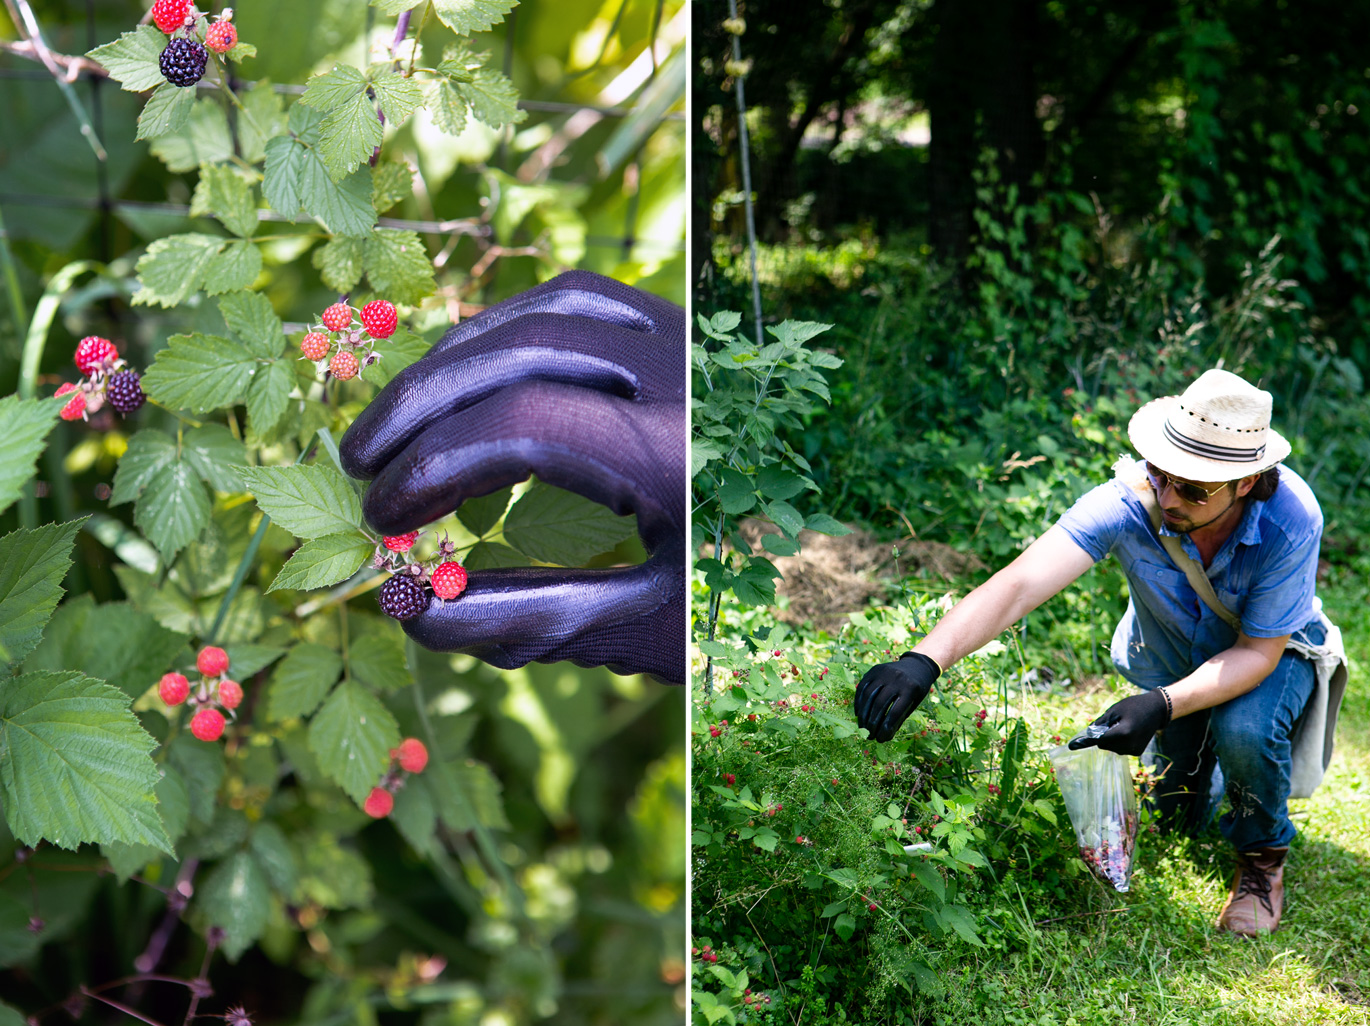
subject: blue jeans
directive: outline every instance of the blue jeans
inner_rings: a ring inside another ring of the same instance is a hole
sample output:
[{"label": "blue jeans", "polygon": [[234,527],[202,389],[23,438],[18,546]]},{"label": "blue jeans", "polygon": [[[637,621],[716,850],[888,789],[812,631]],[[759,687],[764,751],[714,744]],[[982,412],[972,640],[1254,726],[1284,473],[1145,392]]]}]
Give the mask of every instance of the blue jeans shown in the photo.
[{"label": "blue jeans", "polygon": [[[1225,703],[1175,719],[1157,736],[1155,769],[1165,771],[1152,798],[1163,828],[1198,833],[1207,828],[1216,814],[1221,792],[1213,787],[1215,771],[1224,783],[1231,808],[1219,821],[1220,831],[1238,851],[1287,846],[1297,832],[1287,813],[1291,763],[1291,734],[1315,686],[1315,669],[1311,662],[1286,650],[1274,671],[1254,689]],[[1296,635],[1318,645],[1326,639],[1322,625],[1314,621]]]}]

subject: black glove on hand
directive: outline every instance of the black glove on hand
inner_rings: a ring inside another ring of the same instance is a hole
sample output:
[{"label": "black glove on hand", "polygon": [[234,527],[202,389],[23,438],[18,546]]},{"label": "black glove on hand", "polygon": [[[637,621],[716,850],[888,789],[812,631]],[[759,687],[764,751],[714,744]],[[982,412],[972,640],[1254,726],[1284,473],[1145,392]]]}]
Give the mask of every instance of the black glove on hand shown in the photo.
[{"label": "black glove on hand", "polygon": [[888,741],[925,698],[941,671],[934,660],[921,654],[910,652],[902,655],[898,661],[876,665],[864,674],[856,688],[854,706],[858,726],[868,729],[871,739],[878,742]]},{"label": "black glove on hand", "polygon": [[686,348],[684,312],[672,303],[599,275],[574,270],[497,305],[451,329],[421,360],[397,374],[346,432],[339,447],[344,470],[356,478],[374,478],[362,504],[367,521],[386,536],[415,530],[448,514],[464,502],[535,476],[605,505],[619,515],[634,512],[649,561],[637,567],[612,569],[500,568],[473,571],[459,600],[432,603],[426,611],[402,623],[405,632],[430,651],[465,651],[501,668],[567,660],[624,674],[648,673],[669,684],[685,682]]},{"label": "black glove on hand", "polygon": [[1159,688],[1125,698],[1111,706],[1092,723],[1110,728],[1096,738],[1076,737],[1069,742],[1068,747],[1073,750],[1096,745],[1102,749],[1126,755],[1140,757],[1155,733],[1170,723],[1170,709]]}]

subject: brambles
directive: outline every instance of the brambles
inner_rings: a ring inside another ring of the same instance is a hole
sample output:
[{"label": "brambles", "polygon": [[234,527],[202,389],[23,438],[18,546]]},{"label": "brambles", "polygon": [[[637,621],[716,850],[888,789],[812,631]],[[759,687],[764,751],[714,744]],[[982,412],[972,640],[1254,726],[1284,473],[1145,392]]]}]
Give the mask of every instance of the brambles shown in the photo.
[{"label": "brambles", "polygon": [[321,322],[328,330],[336,333],[347,330],[352,325],[353,315],[352,308],[345,303],[340,302],[328,307],[321,316]]},{"label": "brambles", "polygon": [[87,336],[79,342],[73,355],[74,362],[84,377],[77,383],[64,383],[56,389],[54,396],[73,396],[60,411],[61,419],[69,421],[82,420],[102,409],[106,402],[123,416],[127,416],[141,407],[146,399],[141,387],[141,377],[119,354],[116,344],[100,336]]},{"label": "brambles", "polygon": [[329,352],[331,344],[327,335],[321,332],[310,332],[305,335],[301,342],[301,351],[305,358],[317,362],[326,358]]},{"label": "brambles", "polygon": [[391,753],[397,760],[402,769],[410,773],[421,773],[427,765],[428,759],[428,752],[424,743],[416,738],[406,738],[401,742],[400,746]]},{"label": "brambles", "polygon": [[119,356],[118,350],[111,341],[97,336],[87,336],[79,342],[74,355],[74,362],[83,375],[91,375],[96,369],[107,370]]},{"label": "brambles", "polygon": [[419,534],[418,530],[397,536],[387,536],[383,538],[384,547],[392,552],[401,553],[410,551]]},{"label": "brambles", "polygon": [[187,20],[192,4],[191,0],[157,0],[152,9],[152,17],[158,28],[169,35],[183,27]]},{"label": "brambles", "polygon": [[359,374],[359,366],[357,358],[350,352],[344,351],[333,354],[329,369],[333,376],[341,380],[349,380]]},{"label": "brambles", "polygon": [[301,352],[305,357],[318,363],[329,359],[329,371],[335,379],[350,380],[359,376],[366,367],[381,359],[382,354],[376,351],[375,342],[393,337],[398,325],[394,304],[384,300],[376,300],[367,304],[359,314],[346,302],[338,302],[325,309],[318,324],[301,340]]},{"label": "brambles", "polygon": [[75,384],[65,383],[58,387],[55,396],[59,397],[74,393],[73,397],[64,405],[59,415],[63,420],[72,421],[85,418],[87,412],[85,395]]},{"label": "brambles", "polygon": [[243,697],[243,691],[240,684],[232,680],[224,679],[218,684],[218,700],[223,709],[234,710],[241,704]]},{"label": "brambles", "polygon": [[385,339],[394,334],[397,326],[397,316],[395,308],[391,303],[383,300],[376,300],[365,305],[361,310],[360,319],[364,329],[374,339]]}]

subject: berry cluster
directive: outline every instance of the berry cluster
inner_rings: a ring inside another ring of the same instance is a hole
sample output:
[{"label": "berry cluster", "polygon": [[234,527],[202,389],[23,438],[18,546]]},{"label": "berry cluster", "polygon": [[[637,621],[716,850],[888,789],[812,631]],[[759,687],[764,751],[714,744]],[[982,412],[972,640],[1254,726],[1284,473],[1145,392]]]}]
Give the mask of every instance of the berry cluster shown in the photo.
[{"label": "berry cluster", "polygon": [[324,311],[317,326],[313,327],[303,338],[300,345],[302,357],[318,364],[328,361],[328,373],[340,380],[349,380],[360,375],[363,369],[382,357],[375,350],[375,341],[390,338],[397,329],[398,321],[395,306],[386,300],[375,300],[356,310],[345,302],[335,303]]},{"label": "berry cluster", "polygon": [[410,737],[403,740],[398,747],[390,751],[392,765],[379,784],[373,788],[363,805],[364,811],[374,818],[385,818],[394,808],[394,793],[403,787],[408,775],[420,773],[425,769],[429,758],[427,748],[419,739]]},{"label": "berry cluster", "polygon": [[104,407],[106,402],[123,416],[127,416],[142,406],[146,398],[141,388],[140,375],[121,358],[113,342],[98,336],[89,336],[82,339],[74,353],[74,362],[83,376],[78,383],[62,383],[55,392],[56,397],[71,396],[60,412],[61,418],[68,421],[84,420]]},{"label": "berry cluster", "polygon": [[217,741],[223,734],[227,720],[225,712],[232,716],[244,698],[241,684],[227,677],[229,657],[223,649],[211,646],[203,648],[197,658],[197,668],[203,678],[192,697],[190,681],[183,675],[173,671],[164,675],[159,684],[159,696],[169,706],[176,706],[188,701],[195,710],[190,725],[191,732],[197,739],[208,742]]},{"label": "berry cluster", "polygon": [[194,87],[203,76],[209,60],[208,49],[223,55],[238,45],[237,29],[232,23],[233,11],[229,7],[211,23],[207,17],[195,8],[191,0],[157,0],[150,13],[157,27],[172,37],[159,57],[160,70],[167,81],[179,87]]},{"label": "berry cluster", "polygon": [[387,536],[376,550],[372,565],[376,569],[389,570],[392,575],[380,588],[378,600],[383,612],[395,619],[406,620],[419,615],[429,607],[432,597],[447,601],[455,599],[466,589],[468,571],[454,558],[456,546],[446,537],[440,542],[435,558],[426,562],[414,560],[409,556],[420,533],[416,531],[397,536]]},{"label": "berry cluster", "polygon": [[1121,891],[1128,889],[1137,829],[1137,818],[1135,813],[1127,812],[1121,822],[1115,817],[1107,817],[1098,829],[1097,844],[1092,845],[1081,843],[1079,847],[1081,858],[1097,877]]}]

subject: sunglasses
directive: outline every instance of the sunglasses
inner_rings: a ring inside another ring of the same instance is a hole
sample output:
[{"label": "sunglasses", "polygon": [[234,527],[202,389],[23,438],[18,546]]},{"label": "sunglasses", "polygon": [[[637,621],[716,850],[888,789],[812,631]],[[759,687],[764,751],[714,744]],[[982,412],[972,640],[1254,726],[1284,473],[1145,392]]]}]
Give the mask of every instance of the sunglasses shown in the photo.
[{"label": "sunglasses", "polygon": [[1205,505],[1213,495],[1223,490],[1229,484],[1225,482],[1212,489],[1206,489],[1195,483],[1180,480],[1158,469],[1148,461],[1146,465],[1146,471],[1158,497],[1163,494],[1167,486],[1173,486],[1177,495],[1186,503],[1192,505]]}]

